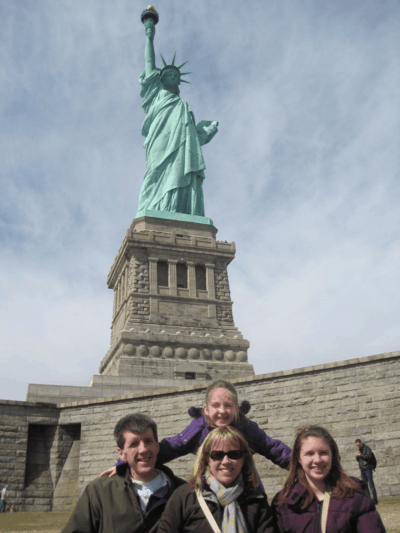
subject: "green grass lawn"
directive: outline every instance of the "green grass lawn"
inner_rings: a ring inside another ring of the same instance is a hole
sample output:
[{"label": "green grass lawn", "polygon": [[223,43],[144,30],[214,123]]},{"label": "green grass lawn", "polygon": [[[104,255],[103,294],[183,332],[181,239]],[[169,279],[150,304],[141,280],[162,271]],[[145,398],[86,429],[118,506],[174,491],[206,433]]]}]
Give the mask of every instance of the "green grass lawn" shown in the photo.
[{"label": "green grass lawn", "polygon": [[6,513],[0,515],[0,532],[9,533],[15,533],[13,532],[23,533],[27,532],[31,533],[36,531],[42,533],[59,533],[66,524],[71,513],[52,512],[44,513],[21,513]]},{"label": "green grass lawn", "polygon": [[388,497],[379,499],[379,503],[377,507],[388,533],[400,533],[400,496],[393,497]]},{"label": "green grass lawn", "polygon": [[[35,532],[42,533],[59,533],[68,521],[70,513],[6,513],[0,515],[0,533],[31,533]],[[378,509],[388,533],[400,533],[400,496],[381,498],[379,502]]]}]

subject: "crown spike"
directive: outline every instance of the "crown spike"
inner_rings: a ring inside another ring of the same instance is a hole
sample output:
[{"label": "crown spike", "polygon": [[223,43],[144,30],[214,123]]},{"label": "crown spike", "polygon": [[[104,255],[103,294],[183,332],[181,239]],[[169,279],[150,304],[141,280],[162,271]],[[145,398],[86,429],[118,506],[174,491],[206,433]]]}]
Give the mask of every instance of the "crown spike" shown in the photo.
[{"label": "crown spike", "polygon": [[180,81],[184,83],[190,83],[188,84],[192,83],[185,80],[181,79]]},{"label": "crown spike", "polygon": [[[175,51],[175,53],[172,62],[172,63],[168,65],[165,60],[161,53],[160,54],[161,57],[164,64],[164,66],[162,69],[158,69],[160,72],[160,77],[161,79],[165,71],[172,69],[179,73],[180,77],[189,74],[191,74],[191,72],[187,72],[183,73],[180,72],[180,68],[184,66],[188,61],[187,61],[178,67],[175,65],[176,53]],[[184,83],[188,83],[190,82],[186,82]]]},{"label": "crown spike", "polygon": [[186,61],[178,67],[177,68],[179,69],[183,67],[188,61]]}]

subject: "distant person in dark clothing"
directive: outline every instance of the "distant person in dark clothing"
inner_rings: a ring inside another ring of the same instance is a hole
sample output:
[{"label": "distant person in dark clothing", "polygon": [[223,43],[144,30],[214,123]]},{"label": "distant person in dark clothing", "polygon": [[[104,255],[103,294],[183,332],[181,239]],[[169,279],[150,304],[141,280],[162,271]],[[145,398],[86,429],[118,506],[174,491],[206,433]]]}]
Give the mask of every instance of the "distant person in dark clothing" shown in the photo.
[{"label": "distant person in dark clothing", "polygon": [[1,512],[5,513],[6,503],[8,489],[8,485],[5,485],[1,492],[0,507],[0,512]]},{"label": "distant person in dark clothing", "polygon": [[364,444],[360,439],[356,439],[355,444],[359,450],[356,455],[356,459],[358,462],[361,473],[362,481],[365,489],[365,493],[370,496],[368,485],[370,489],[372,494],[372,499],[375,504],[378,504],[378,500],[373,478],[373,467],[372,462],[373,454],[371,448]]}]

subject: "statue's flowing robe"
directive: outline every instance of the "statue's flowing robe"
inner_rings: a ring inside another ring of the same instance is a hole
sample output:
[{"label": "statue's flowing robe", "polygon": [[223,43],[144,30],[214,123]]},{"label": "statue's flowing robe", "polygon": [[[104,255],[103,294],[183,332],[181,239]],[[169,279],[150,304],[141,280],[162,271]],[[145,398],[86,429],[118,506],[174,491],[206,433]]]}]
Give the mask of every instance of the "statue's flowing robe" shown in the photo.
[{"label": "statue's flowing robe", "polygon": [[139,79],[142,86],[140,95],[143,99],[142,109],[147,114],[142,126],[142,135],[146,137],[145,144],[147,168],[139,198],[138,213],[147,209],[185,213],[204,216],[204,203],[202,187],[205,165],[202,153],[198,134],[196,130],[194,116],[188,104],[179,97],[166,90],[160,80],[158,71],[154,71],[148,78],[143,71]]}]

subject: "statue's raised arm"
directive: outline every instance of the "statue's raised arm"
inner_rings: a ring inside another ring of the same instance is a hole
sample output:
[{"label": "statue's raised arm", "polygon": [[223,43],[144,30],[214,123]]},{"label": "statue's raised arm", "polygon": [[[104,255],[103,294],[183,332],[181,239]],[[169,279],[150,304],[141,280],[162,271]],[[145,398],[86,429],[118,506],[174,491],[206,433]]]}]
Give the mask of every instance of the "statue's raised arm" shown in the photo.
[{"label": "statue's raised arm", "polygon": [[146,77],[150,76],[152,72],[156,69],[155,60],[154,42],[155,30],[155,24],[153,18],[148,18],[144,20],[145,35],[146,33],[145,50],[145,67]]},{"label": "statue's raised arm", "polygon": [[180,213],[204,217],[204,203],[202,185],[205,177],[204,172],[205,166],[201,146],[209,142],[218,131],[218,121],[202,121],[196,126],[193,112],[185,101],[180,98],[180,84],[186,81],[181,78],[189,72],[180,72],[186,62],[179,66],[175,65],[175,54],[171,64],[167,64],[162,56],[163,68],[156,68],[154,46],[155,26],[160,18],[154,7],[149,5],[141,17],[145,30],[145,69],[139,79],[141,86],[142,108],[146,115],[142,128],[142,135],[146,137],[145,144],[147,168],[139,198],[137,217],[144,216],[157,216],[157,211]]},{"label": "statue's raised arm", "polygon": [[141,18],[142,22],[144,25],[146,38],[145,45],[145,67],[146,77],[150,76],[152,72],[156,69],[155,60],[154,42],[155,30],[155,26],[158,22],[159,18],[158,14],[153,5],[149,5],[142,13]]}]

